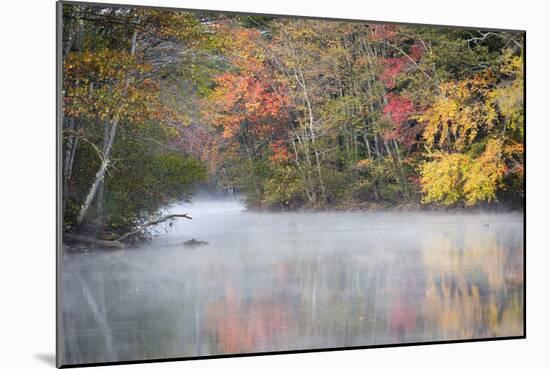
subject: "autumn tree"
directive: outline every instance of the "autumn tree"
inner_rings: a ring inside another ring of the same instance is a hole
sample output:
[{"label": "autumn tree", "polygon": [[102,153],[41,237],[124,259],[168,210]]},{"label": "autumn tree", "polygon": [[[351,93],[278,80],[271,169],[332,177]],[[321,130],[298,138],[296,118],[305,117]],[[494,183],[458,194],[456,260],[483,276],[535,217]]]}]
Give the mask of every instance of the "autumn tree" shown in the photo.
[{"label": "autumn tree", "polygon": [[497,193],[504,188],[504,180],[508,177],[521,177],[523,173],[522,155],[523,151],[523,98],[519,86],[523,86],[522,61],[521,56],[511,57],[508,51],[503,54],[501,64],[471,78],[454,82],[443,83],[440,87],[440,94],[430,107],[419,118],[425,125],[423,136],[430,160],[421,166],[422,184],[424,195],[423,202],[438,202],[449,206],[462,201],[467,205],[474,205],[481,202],[491,202],[497,199]]},{"label": "autumn tree", "polygon": [[[260,200],[262,195],[260,172],[267,161],[278,162],[286,160],[287,154],[284,142],[287,136],[288,109],[290,108],[290,102],[286,94],[286,85],[276,79],[260,45],[262,37],[258,29],[231,29],[231,39],[224,40],[223,53],[232,66],[215,78],[215,85],[204,104],[205,109],[204,114],[206,120],[219,130],[224,140],[238,145],[220,145],[225,151],[226,156],[233,157],[239,153],[245,157],[249,172],[252,176],[249,180],[241,181],[241,185],[250,186],[249,196]],[[227,26],[222,24],[217,31],[229,33]],[[247,177],[241,174],[241,178]]]},{"label": "autumn tree", "polygon": [[[244,195],[248,207],[282,209],[419,205],[466,206],[498,202],[522,203],[524,174],[523,41],[521,33],[296,19],[73,5],[64,7],[64,207],[67,218],[82,226],[135,227],[168,203],[189,195],[193,183],[207,179],[209,188]],[[150,202],[144,198],[148,187],[153,195]]]},{"label": "autumn tree", "polygon": [[[126,135],[148,130],[155,123],[167,130],[183,120],[181,115],[161,94],[161,81],[174,68],[180,64],[179,53],[183,46],[194,47],[203,40],[200,21],[192,14],[176,12],[168,13],[155,10],[141,9],[109,8],[94,6],[66,5],[64,9],[65,24],[64,55],[64,129],[65,145],[64,166],[64,207],[69,218],[74,215],[74,224],[80,224],[86,222],[92,203],[97,202],[96,221],[101,227],[104,223],[105,181],[108,172],[112,177],[124,164],[112,155],[123,146],[116,143],[122,129]],[[119,226],[132,225],[146,214],[157,211],[160,205],[170,199],[163,195],[155,199],[159,201],[145,212],[135,211],[132,216],[122,217],[116,222]],[[92,169],[79,160],[79,178],[74,178],[75,157],[84,156],[89,152],[93,153],[90,163],[98,163],[95,174],[90,176]],[[198,180],[204,176],[200,169],[193,171],[182,162],[182,170],[186,170]],[[158,134],[165,140],[171,135],[157,130]],[[157,47],[164,50],[162,54],[156,53]],[[160,155],[160,151],[156,150],[150,155]],[[111,194],[111,200],[115,202],[116,194]],[[185,153],[180,158],[185,161]],[[185,192],[185,184],[180,189]],[[86,223],[94,223],[91,218]],[[69,201],[72,207],[66,208]],[[188,161],[189,166],[196,165]],[[88,185],[84,177],[88,178]]]}]

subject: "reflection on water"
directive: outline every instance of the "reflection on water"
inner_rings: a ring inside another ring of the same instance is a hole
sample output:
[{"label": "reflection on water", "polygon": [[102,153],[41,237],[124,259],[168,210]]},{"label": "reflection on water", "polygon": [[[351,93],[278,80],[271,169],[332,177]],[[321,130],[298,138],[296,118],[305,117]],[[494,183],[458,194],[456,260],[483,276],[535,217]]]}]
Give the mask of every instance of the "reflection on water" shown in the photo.
[{"label": "reflection on water", "polygon": [[[301,213],[269,214],[244,212],[238,203],[200,202],[183,206],[194,220],[180,220],[169,230],[169,234],[137,249],[64,255],[62,280],[64,364],[124,360],[131,360],[351,346],[523,335],[523,226],[521,214],[367,213]],[[209,245],[193,249],[177,245],[191,238],[209,241]]]}]

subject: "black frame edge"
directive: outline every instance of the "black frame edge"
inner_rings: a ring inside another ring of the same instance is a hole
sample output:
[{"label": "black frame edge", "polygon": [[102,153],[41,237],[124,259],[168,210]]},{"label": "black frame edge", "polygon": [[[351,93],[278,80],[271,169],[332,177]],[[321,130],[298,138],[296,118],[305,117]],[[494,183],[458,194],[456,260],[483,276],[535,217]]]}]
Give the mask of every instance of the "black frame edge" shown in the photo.
[{"label": "black frame edge", "polygon": [[526,339],[525,335],[519,336],[497,337],[452,340],[444,341],[437,341],[417,342],[393,344],[385,344],[364,346],[339,347],[301,350],[292,350],[268,352],[259,352],[203,356],[183,357],[173,358],[151,359],[90,363],[62,365],[60,368],[74,368],[104,366],[141,364],[150,363],[177,362],[181,362],[199,360],[203,360],[265,356],[296,354],[304,354],[324,352],[349,351],[355,350],[376,349],[403,347],[425,346],[464,343],[489,342]]},{"label": "black frame edge", "polygon": [[[527,118],[526,110],[527,96],[527,80],[526,76],[527,56],[527,31],[519,29],[505,29],[469,26],[462,26],[435,24],[340,18],[313,16],[245,12],[208,9],[183,8],[147,5],[120,4],[65,0],[56,0],[56,7],[56,368],[70,368],[155,363],[261,356],[359,350],[383,348],[423,346],[513,340],[527,339],[527,262],[526,254],[527,236],[527,144],[526,136]],[[524,74],[523,97],[524,135],[524,171],[523,238],[523,334],[518,336],[510,336],[419,342],[412,342],[363,346],[335,347],[313,349],[257,352],[201,356],[182,357],[106,362],[100,362],[63,365],[62,360],[63,355],[62,322],[60,310],[62,298],[60,284],[62,248],[62,182],[60,166],[62,162],[62,122],[63,118],[62,101],[62,89],[63,67],[62,43],[63,5],[74,5],[103,6],[108,7],[154,9],[168,11],[205,12],[220,13],[231,15],[240,15],[281,17],[293,19],[306,19],[315,20],[399,25],[421,27],[432,27],[502,32],[514,32],[523,34],[524,58],[523,62]]]},{"label": "black frame edge", "polygon": [[56,282],[56,295],[55,299],[56,311],[56,319],[55,323],[56,329],[56,346],[55,351],[56,367],[62,367],[63,345],[61,310],[61,287],[60,283],[61,279],[62,233],[62,224],[63,220],[61,203],[62,201],[62,175],[60,167],[62,162],[62,113],[62,75],[63,71],[62,48],[62,39],[63,1],[57,1],[56,4],[56,66],[55,74],[56,84],[56,127],[55,131],[56,153],[56,241],[55,264],[56,274],[55,278]]}]

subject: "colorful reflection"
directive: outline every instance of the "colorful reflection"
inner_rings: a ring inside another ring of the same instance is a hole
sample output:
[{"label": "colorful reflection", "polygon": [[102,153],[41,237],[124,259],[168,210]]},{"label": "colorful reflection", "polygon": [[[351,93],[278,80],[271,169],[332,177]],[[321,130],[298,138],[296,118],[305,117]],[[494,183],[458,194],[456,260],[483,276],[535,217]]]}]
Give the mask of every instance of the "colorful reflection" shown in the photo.
[{"label": "colorful reflection", "polygon": [[159,242],[137,249],[118,252],[65,255],[63,281],[66,293],[63,306],[66,362],[79,363],[149,358],[179,357],[310,349],[511,336],[523,335],[523,226],[521,214],[481,214],[477,215],[410,213],[367,214],[345,213],[288,214],[219,213],[209,210],[204,218],[196,208],[193,226],[197,236],[210,242],[208,247],[190,249]]}]

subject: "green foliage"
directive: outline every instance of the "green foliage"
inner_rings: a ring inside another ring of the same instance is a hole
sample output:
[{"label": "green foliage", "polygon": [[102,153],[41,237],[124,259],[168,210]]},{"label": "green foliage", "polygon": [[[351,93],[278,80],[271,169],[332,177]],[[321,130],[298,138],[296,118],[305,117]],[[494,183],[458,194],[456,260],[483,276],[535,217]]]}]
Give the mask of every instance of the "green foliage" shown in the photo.
[{"label": "green foliage", "polygon": [[354,195],[362,202],[370,202],[390,204],[395,204],[400,202],[404,197],[402,184],[400,184],[394,171],[394,163],[390,156],[376,160],[368,159],[364,159],[358,162],[356,167],[358,172],[358,179],[353,188]]},{"label": "green foliage", "polygon": [[248,28],[260,28],[265,29],[273,18],[268,16],[256,16],[249,15],[245,16],[237,16],[237,19],[242,26]]},{"label": "green foliage", "polygon": [[[207,89],[211,81],[203,67],[181,67],[175,58],[166,62],[164,51],[168,48],[172,54],[184,47],[198,55],[201,47],[210,48],[212,34],[206,32],[196,15],[183,12],[168,12],[152,9],[137,9],[65,4],[63,8],[64,24],[63,65],[64,151],[63,164],[64,188],[64,220],[66,226],[77,226],[80,231],[96,231],[107,237],[129,230],[156,215],[165,207],[176,201],[188,200],[196,186],[207,179],[206,165],[186,150],[181,129],[191,121],[190,104],[182,104],[182,94]],[[160,53],[156,52],[159,46],[164,50]],[[106,175],[101,174],[106,167]]]},{"label": "green foliage", "polygon": [[[151,145],[152,140],[159,142],[167,138],[167,133],[155,123],[148,123],[143,125],[126,129],[121,133],[113,149],[114,164],[109,171],[105,180],[105,209],[106,213],[105,226],[111,229],[129,229],[140,221],[154,216],[164,207],[176,201],[188,200],[195,187],[207,179],[205,165],[190,156],[167,149],[161,145]],[[70,220],[71,213],[77,211],[78,205],[82,203],[89,184],[94,178],[96,169],[100,164],[99,157],[90,144],[83,144],[78,151],[75,163],[75,180],[72,184],[73,194],[69,205],[71,210],[67,215]],[[90,219],[96,219],[95,207],[91,210]]]},{"label": "green foliage", "polygon": [[431,68],[434,73],[434,77],[441,81],[452,79],[462,79],[467,78],[484,70],[490,65],[495,63],[498,53],[491,52],[486,43],[478,42],[469,42],[468,40],[479,36],[477,31],[454,29],[442,29],[438,27],[412,27],[406,29],[406,33],[411,35],[413,39],[421,40],[429,45],[429,50],[423,57],[423,63],[427,68]]},{"label": "green foliage", "polygon": [[306,203],[306,201],[303,190],[304,185],[295,169],[291,166],[280,166],[275,169],[273,175],[266,180],[264,188],[263,205],[264,207],[276,209],[290,209],[299,207]]},{"label": "green foliage", "polygon": [[119,165],[120,169],[111,175],[106,182],[107,190],[106,207],[110,216],[108,221],[112,227],[133,225],[138,220],[149,219],[157,213],[164,206],[170,205],[175,201],[189,200],[195,186],[206,179],[206,171],[204,165],[191,157],[172,152],[150,152],[142,143],[123,141],[125,145],[125,152],[118,151],[118,155],[124,155],[124,161]]},{"label": "green foliage", "polygon": [[246,204],[250,207],[258,209],[263,207],[264,203],[265,182],[273,175],[272,167],[267,160],[243,160],[243,161],[234,161],[229,171],[229,177],[232,178],[235,184],[245,195]]},{"label": "green foliage", "polygon": [[516,133],[516,138],[522,139],[524,135],[524,110],[523,101],[524,97],[523,92],[524,85],[523,56],[519,55],[513,55],[510,51],[506,51],[503,56],[499,72],[503,75],[503,82],[495,89],[490,94],[491,103],[498,107],[500,113],[503,117],[505,121],[506,127]]},{"label": "green foliage", "polygon": [[[228,16],[146,9],[128,10],[96,6],[64,6],[64,37],[75,39],[64,61],[64,111],[67,119],[65,151],[69,152],[71,140],[80,139],[68,188],[66,218],[69,223],[75,217],[101,164],[106,134],[105,126],[120,120],[119,133],[113,147],[104,188],[105,226],[112,228],[128,228],[153,215],[169,203],[188,198],[197,184],[206,180],[213,187],[235,190],[243,194],[249,207],[279,209],[424,204],[448,206],[470,206],[500,201],[522,203],[524,174],[523,35],[519,33],[366,24],[249,16]],[[137,29],[140,35],[136,54],[129,53],[132,36]],[[92,208],[89,219],[101,218]]]}]

